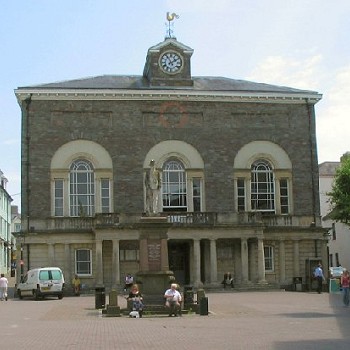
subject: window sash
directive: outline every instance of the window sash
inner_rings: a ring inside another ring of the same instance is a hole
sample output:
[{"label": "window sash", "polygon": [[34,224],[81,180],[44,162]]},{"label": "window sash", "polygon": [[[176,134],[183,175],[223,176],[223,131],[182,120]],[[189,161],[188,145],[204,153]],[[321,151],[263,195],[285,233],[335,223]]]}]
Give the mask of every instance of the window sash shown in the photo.
[{"label": "window sash", "polygon": [[162,196],[163,210],[178,210],[187,211],[187,195],[186,178],[186,174],[183,165],[178,161],[173,160],[166,163],[163,169],[162,178]]},{"label": "window sash", "polygon": [[71,165],[70,180],[70,184],[69,188],[70,192],[69,199],[70,197],[70,216],[93,216],[95,211],[94,207],[95,199],[94,174],[92,165],[90,162],[83,160],[77,160]]},{"label": "window sash", "polygon": [[193,209],[194,212],[201,212],[201,205],[202,187],[202,183],[201,178],[193,178],[192,183],[193,187],[192,191]]},{"label": "window sash", "polygon": [[54,182],[54,216],[59,217],[65,216],[64,215],[64,183],[63,179],[55,179]]},{"label": "window sash", "polygon": [[75,253],[75,270],[76,274],[81,275],[91,275],[92,273],[92,264],[91,259],[92,253],[90,249],[77,249]]},{"label": "window sash", "polygon": [[237,208],[238,212],[242,212],[246,210],[246,204],[245,206],[246,201],[245,198],[246,194],[245,187],[245,180],[244,178],[241,178],[237,179]]},{"label": "window sash", "polygon": [[280,179],[280,206],[281,214],[288,214],[289,212],[289,195],[288,180],[286,179]]},{"label": "window sash", "polygon": [[139,261],[139,250],[137,249],[120,249],[120,261]]},{"label": "window sash", "polygon": [[260,160],[256,162],[252,165],[251,178],[251,209],[254,211],[268,212],[275,213],[275,195],[274,176],[271,167],[268,162]]},{"label": "window sash", "polygon": [[101,212],[104,213],[110,213],[110,180],[108,179],[101,179]]},{"label": "window sash", "polygon": [[264,255],[265,267],[265,271],[271,272],[274,271],[274,251],[272,246],[265,246],[264,249]]}]

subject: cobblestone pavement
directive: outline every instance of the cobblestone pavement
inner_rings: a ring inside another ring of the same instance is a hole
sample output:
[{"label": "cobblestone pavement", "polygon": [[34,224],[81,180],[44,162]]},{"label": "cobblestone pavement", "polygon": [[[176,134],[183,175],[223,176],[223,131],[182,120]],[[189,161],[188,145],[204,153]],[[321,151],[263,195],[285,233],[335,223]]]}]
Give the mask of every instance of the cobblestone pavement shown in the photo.
[{"label": "cobblestone pavement", "polygon": [[[11,298],[7,301],[0,302],[1,350],[80,349],[160,349],[164,350],[205,349],[274,349],[278,350],[311,349],[350,349],[350,308],[343,307],[340,294],[324,294],[276,291],[262,292],[234,292],[208,293],[209,316],[194,314],[185,315],[177,318],[164,316],[150,316],[139,319],[125,317],[105,317],[100,310],[95,310],[95,296],[68,297],[58,300],[53,298],[37,301],[27,299],[23,300]],[[126,300],[120,296],[118,304],[124,308]]]}]

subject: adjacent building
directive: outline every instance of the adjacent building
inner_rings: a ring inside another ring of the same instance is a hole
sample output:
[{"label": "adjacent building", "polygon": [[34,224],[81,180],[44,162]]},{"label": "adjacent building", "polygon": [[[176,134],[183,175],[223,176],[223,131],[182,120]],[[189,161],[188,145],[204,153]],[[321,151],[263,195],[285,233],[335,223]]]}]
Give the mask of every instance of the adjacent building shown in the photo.
[{"label": "adjacent building", "polygon": [[[143,74],[131,76],[107,75],[19,88],[14,91],[22,112],[22,228],[24,233],[23,260],[25,269],[47,265],[61,266],[68,280],[75,274],[79,275],[84,285],[93,287],[99,285],[109,288],[122,286],[127,273],[137,274],[142,270],[157,270],[160,266],[173,272],[177,281],[183,285],[219,287],[225,272],[231,272],[236,287],[263,286],[292,287],[297,276],[307,288],[311,283],[311,271],[318,261],[327,261],[327,237],[321,223],[318,184],[318,168],[315,129],[315,104],[323,97],[316,92],[220,77],[192,76],[191,71],[193,49],[168,36],[164,41],[150,48],[147,53]],[[151,163],[159,173],[160,185],[157,192],[155,214],[148,211],[146,175],[150,170]],[[161,239],[151,236],[162,227]],[[165,262],[160,251],[168,253]]]},{"label": "adjacent building", "polygon": [[328,193],[331,192],[335,175],[336,175],[336,169],[340,166],[341,162],[324,162],[319,165],[319,172],[320,180],[319,178],[320,196],[322,221],[323,225],[328,232],[329,238],[328,248],[329,250],[329,267],[342,266],[348,269],[350,268],[350,229],[348,225],[330,219],[328,215],[331,211]]},{"label": "adjacent building", "polygon": [[0,272],[7,275],[10,270],[11,262],[12,241],[11,228],[11,205],[12,199],[7,190],[7,185],[8,181],[3,172],[0,169]]}]

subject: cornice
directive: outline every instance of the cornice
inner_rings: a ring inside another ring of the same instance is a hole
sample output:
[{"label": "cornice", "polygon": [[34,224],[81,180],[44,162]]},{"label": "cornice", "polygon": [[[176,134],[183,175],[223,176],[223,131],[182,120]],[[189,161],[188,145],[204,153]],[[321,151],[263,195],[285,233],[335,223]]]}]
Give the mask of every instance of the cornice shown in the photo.
[{"label": "cornice", "polygon": [[84,100],[137,101],[166,101],[173,100],[177,101],[206,102],[233,102],[231,103],[244,102],[275,103],[292,104],[315,104],[322,98],[322,94],[305,92],[297,93],[269,92],[224,91],[201,91],[185,90],[144,90],[88,89],[68,89],[20,88],[15,90],[15,94],[20,105],[29,96],[32,100],[75,100],[79,101]]}]

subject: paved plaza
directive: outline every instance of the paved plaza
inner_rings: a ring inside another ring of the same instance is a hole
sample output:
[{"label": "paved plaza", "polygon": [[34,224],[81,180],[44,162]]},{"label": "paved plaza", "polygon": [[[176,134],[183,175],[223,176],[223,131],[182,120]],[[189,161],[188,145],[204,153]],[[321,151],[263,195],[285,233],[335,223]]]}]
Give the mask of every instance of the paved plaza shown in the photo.
[{"label": "paved plaza", "polygon": [[[0,342],[2,350],[33,349],[67,349],[160,349],[164,350],[205,349],[272,349],[276,350],[313,349],[350,349],[350,308],[343,307],[340,294],[291,292],[278,291],[260,292],[234,292],[208,293],[209,315],[188,314],[181,317],[149,316],[139,319],[125,317],[105,317],[100,310],[95,310],[95,299],[93,295],[77,297],[66,297],[61,300],[55,298],[37,301],[27,299],[23,300],[10,298],[7,302],[0,302],[0,315],[1,329]],[[126,300],[120,296],[118,305],[125,307]]]}]

